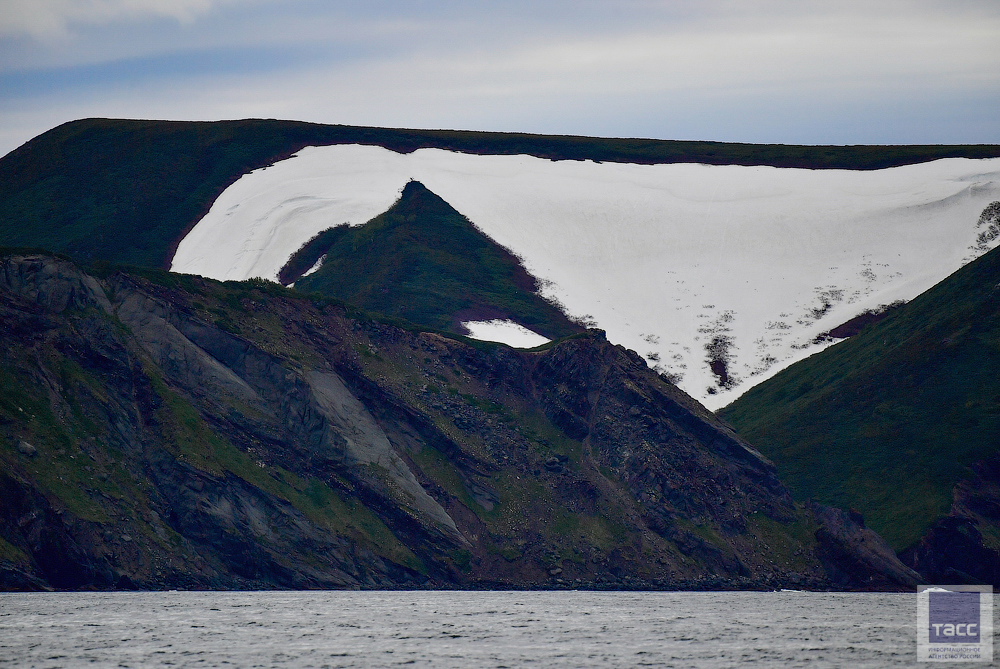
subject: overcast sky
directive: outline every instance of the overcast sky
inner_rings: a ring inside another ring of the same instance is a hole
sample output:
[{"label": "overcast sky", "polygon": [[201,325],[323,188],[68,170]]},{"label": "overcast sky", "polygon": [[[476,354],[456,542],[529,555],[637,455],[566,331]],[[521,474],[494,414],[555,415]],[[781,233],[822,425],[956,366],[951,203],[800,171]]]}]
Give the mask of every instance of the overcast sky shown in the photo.
[{"label": "overcast sky", "polygon": [[1000,143],[1000,0],[614,0],[455,1],[187,0],[0,0],[0,155],[61,122],[89,116],[205,120],[262,117],[367,125],[782,143]]}]

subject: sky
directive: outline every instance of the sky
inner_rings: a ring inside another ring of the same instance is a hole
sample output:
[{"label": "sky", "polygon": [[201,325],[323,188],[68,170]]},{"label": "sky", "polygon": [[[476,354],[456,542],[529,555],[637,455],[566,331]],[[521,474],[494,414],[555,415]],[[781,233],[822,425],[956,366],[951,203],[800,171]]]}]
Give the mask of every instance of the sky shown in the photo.
[{"label": "sky", "polygon": [[0,0],[0,156],[53,126],[78,118],[99,117],[211,120],[256,117],[365,125],[797,144],[1000,143],[1000,0],[621,0],[503,0],[487,2],[472,0]]}]

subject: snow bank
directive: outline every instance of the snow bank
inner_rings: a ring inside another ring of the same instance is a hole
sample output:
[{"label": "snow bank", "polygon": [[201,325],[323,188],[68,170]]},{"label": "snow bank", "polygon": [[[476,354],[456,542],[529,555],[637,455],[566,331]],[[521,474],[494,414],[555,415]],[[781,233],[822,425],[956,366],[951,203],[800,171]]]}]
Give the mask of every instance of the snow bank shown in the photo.
[{"label": "snow bank", "polygon": [[470,332],[469,337],[480,340],[500,342],[515,348],[533,348],[549,342],[550,340],[510,320],[495,319],[488,321],[475,321],[463,322],[462,325]]},{"label": "snow bank", "polygon": [[827,345],[810,343],[819,335],[863,311],[899,299],[911,299],[974,257],[979,214],[991,201],[1000,200],[1000,160],[950,159],[877,171],[811,170],[690,164],[648,165],[545,160],[524,156],[478,156],[425,148],[404,156],[375,146],[308,147],[292,158],[246,175],[226,190],[179,246],[171,270],[225,279],[273,278],[289,256],[316,233],[340,223],[362,224],[391,206],[409,179],[419,180],[497,241],[522,256],[529,271],[547,283],[544,292],[607,331],[609,339],[633,349],[676,378],[682,388],[714,409],[726,404],[751,385]]}]

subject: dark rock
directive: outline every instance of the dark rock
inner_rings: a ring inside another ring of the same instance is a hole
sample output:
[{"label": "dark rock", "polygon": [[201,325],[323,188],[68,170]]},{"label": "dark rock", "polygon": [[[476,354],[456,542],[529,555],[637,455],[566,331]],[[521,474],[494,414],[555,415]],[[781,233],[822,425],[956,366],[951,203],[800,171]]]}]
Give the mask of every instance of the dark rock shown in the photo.
[{"label": "dark rock", "polygon": [[851,507],[848,511],[848,515],[851,520],[860,527],[863,528],[865,527],[865,523],[863,515],[861,512]]},{"label": "dark rock", "polygon": [[938,520],[916,544],[901,553],[902,560],[921,574],[928,583],[990,584],[1000,588],[1000,553],[983,535],[1000,531],[1000,454],[974,464],[972,476],[959,482],[953,492],[953,503],[949,514]]},{"label": "dark rock", "polygon": [[858,523],[850,513],[813,503],[811,509],[814,519],[820,525],[815,534],[818,544],[817,555],[830,575],[831,580],[835,586],[841,589],[884,590],[913,589],[923,581],[919,574],[902,563],[886,542],[878,534]]},{"label": "dark rock", "polygon": [[[756,588],[803,582],[804,587],[905,588],[912,581],[875,543],[878,536],[845,514],[814,511],[822,554],[790,564],[761,539],[753,523],[764,522],[773,531],[803,519],[768,461],[707,410],[647,367],[641,358],[592,330],[535,352],[478,345],[384,323],[261,284],[221,284],[193,277],[112,275],[100,283],[68,262],[38,256],[10,256],[0,262],[0,361],[15,383],[15,390],[47,406],[45,431],[31,432],[26,417],[1,415],[0,432],[19,449],[0,453],[0,534],[25,560],[0,567],[0,586],[18,589],[525,587],[560,587],[588,583],[610,588]],[[67,483],[58,488],[32,476],[17,436],[29,434]],[[50,444],[36,434],[56,435]]]},{"label": "dark rock", "polygon": [[19,295],[53,313],[61,313],[70,308],[84,308],[88,306],[96,306],[109,311],[110,304],[98,281],[80,270],[72,262],[60,261],[44,255],[4,257],[0,261],[0,287],[14,294]]}]

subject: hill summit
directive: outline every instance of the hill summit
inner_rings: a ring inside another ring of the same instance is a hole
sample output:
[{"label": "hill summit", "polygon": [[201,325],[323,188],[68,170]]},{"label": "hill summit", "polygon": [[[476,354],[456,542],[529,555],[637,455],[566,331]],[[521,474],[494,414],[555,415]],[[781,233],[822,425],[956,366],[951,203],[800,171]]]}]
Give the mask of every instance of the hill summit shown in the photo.
[{"label": "hill summit", "polygon": [[[402,318],[423,326],[465,335],[464,320],[511,319],[551,339],[582,332],[584,328],[538,294],[538,284],[512,252],[496,243],[444,200],[415,180],[407,183],[398,201],[388,210],[360,227],[342,225],[326,230],[307,242],[288,262],[279,275],[284,284],[294,282],[297,290],[319,293],[342,300],[366,310]],[[303,275],[320,260],[322,264],[317,271]]]}]

